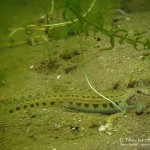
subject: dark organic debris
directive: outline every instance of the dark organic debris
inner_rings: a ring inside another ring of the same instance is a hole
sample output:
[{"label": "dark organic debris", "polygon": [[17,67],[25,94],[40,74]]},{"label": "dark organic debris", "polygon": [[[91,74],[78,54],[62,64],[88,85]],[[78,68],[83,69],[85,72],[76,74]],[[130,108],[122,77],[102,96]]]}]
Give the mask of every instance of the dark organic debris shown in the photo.
[{"label": "dark organic debris", "polygon": [[76,70],[77,66],[72,66],[70,67],[69,67],[65,69],[65,73],[67,74],[73,71],[74,70]]},{"label": "dark organic debris", "polygon": [[46,74],[48,75],[49,74],[52,72],[56,71],[59,67],[60,65],[55,61],[43,60],[45,61],[42,61],[39,67],[35,68],[35,70],[37,73]]}]

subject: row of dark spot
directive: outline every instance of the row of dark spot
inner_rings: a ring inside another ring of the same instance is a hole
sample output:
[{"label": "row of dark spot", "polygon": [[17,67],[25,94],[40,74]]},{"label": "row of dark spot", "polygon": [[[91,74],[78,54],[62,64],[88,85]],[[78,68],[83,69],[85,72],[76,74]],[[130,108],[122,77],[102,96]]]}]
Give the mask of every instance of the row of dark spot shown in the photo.
[{"label": "row of dark spot", "polygon": [[64,98],[62,97],[66,98],[64,97],[70,97],[70,98],[74,97],[87,98],[91,98],[96,99],[96,98],[100,99],[103,97],[98,96],[96,96],[92,95],[94,96],[86,95],[81,95],[83,96],[78,95],[70,94],[72,95],[66,94],[68,95],[47,95],[49,96],[43,95],[40,97],[44,98],[48,97],[46,98],[53,98],[57,97],[58,98]]},{"label": "row of dark spot", "polygon": [[[111,108],[114,108],[114,105],[111,103],[108,104],[104,103],[102,105],[103,108],[107,108],[109,104],[110,109]],[[92,105],[94,109],[95,109],[99,107],[99,104],[95,104],[97,103],[93,104]],[[84,103],[84,107],[88,108],[90,105],[89,103]],[[79,108],[82,104],[80,103],[76,103],[76,104]],[[119,102],[115,102],[115,103],[118,107],[119,103]],[[70,104],[72,104],[71,102]]]},{"label": "row of dark spot", "polygon": [[[36,106],[37,107],[41,105],[37,102],[35,104],[33,103],[28,106],[29,105],[23,105],[24,110],[28,108],[34,108]],[[12,109],[9,110],[9,113],[13,113],[14,111],[15,110],[20,111],[21,109],[18,105],[14,110]],[[48,104],[45,102],[40,103],[43,105],[41,106],[46,106]],[[51,101],[50,104],[52,106],[56,103],[53,101]],[[58,102],[61,103],[61,102],[62,101]]]},{"label": "row of dark spot", "polygon": [[[24,110],[28,108],[28,107],[33,108],[36,106],[37,107],[41,105],[37,102],[34,104],[33,103],[28,106],[29,105],[23,105]],[[114,108],[114,105],[111,103],[108,104],[104,103],[102,105],[103,108],[107,108],[109,104],[110,109],[111,108]],[[95,109],[99,107],[99,104],[95,104],[97,103],[93,104],[92,105],[94,109]],[[83,106],[87,108],[91,105],[88,103],[84,103]],[[79,107],[81,107],[82,103],[78,102],[76,102],[76,106]],[[55,104],[55,101],[51,101],[49,104],[52,106]],[[18,106],[14,109],[18,111],[19,111],[22,109]],[[46,106],[48,103],[44,102],[40,103],[43,105],[41,106]],[[9,113],[13,113],[14,111],[12,108],[11,110],[10,108]],[[73,102],[67,102],[71,105],[73,105]],[[62,104],[63,102],[64,101],[59,101],[59,104]],[[119,102],[115,102],[116,105],[119,105]]]}]

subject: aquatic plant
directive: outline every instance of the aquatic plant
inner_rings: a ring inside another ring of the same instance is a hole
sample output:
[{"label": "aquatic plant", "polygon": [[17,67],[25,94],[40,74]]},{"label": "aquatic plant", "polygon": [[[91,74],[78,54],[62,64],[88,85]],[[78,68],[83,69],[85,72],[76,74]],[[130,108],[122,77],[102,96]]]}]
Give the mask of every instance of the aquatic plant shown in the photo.
[{"label": "aquatic plant", "polygon": [[131,73],[129,77],[129,80],[127,86],[130,87],[134,87],[135,86],[135,82],[133,81],[132,80],[133,76],[138,69],[142,66],[148,61],[150,60],[150,54],[148,54],[145,59],[141,62],[137,64]]},{"label": "aquatic plant", "polygon": [[[20,31],[24,31],[27,36],[28,34],[28,40],[23,42],[17,43],[12,43],[5,45],[0,45],[3,46],[13,46],[21,44],[25,44],[27,43],[31,45],[42,44],[49,41],[49,38],[52,39],[52,37],[59,39],[69,38],[70,36],[68,35],[73,35],[81,33],[87,36],[88,36],[89,31],[92,30],[95,32],[99,32],[110,38],[111,50],[115,45],[115,38],[119,38],[119,43],[122,44],[127,43],[133,45],[136,50],[150,49],[150,39],[143,36],[145,35],[147,31],[134,31],[136,32],[130,38],[129,33],[126,29],[120,29],[116,24],[112,23],[110,24],[108,29],[105,27],[103,15],[101,13],[97,12],[93,18],[92,10],[97,11],[99,10],[94,10],[95,4],[96,4],[96,0],[92,1],[90,6],[87,11],[83,13],[83,11],[80,3],[76,0],[67,0],[65,1],[64,10],[62,14],[63,18],[64,18],[65,22],[61,22],[54,24],[50,24],[49,20],[49,16],[53,13],[54,9],[54,0],[52,0],[52,5],[50,13],[49,14],[45,6],[43,4],[42,6],[45,12],[46,19],[47,24],[38,25],[34,24],[31,24],[15,29],[10,33],[8,38],[12,38],[16,33]],[[42,32],[37,35],[35,34],[34,33],[40,31],[38,32]],[[139,48],[139,44],[143,45]],[[58,35],[57,33],[57,28],[59,33]],[[41,4],[43,2],[39,0]],[[56,34],[53,33],[56,32]],[[92,29],[90,28],[93,27]]]},{"label": "aquatic plant", "polygon": [[[124,44],[126,42],[134,46],[135,49],[138,50],[149,49],[150,47],[150,40],[147,38],[145,38],[142,42],[142,35],[145,36],[143,35],[147,32],[146,31],[142,32],[136,31],[131,39],[129,36],[129,34],[127,30],[125,29],[121,29],[116,25],[113,22],[110,26],[109,29],[105,29],[104,23],[102,19],[102,16],[100,20],[98,18],[92,19],[83,15],[80,14],[78,9],[74,6],[71,0],[67,0],[69,4],[67,5],[67,9],[71,10],[76,16],[80,25],[80,33],[81,31],[86,35],[87,35],[87,31],[90,31],[85,29],[88,27],[86,26],[87,24],[93,27],[93,30],[97,30],[96,31],[101,33],[105,35],[110,38],[111,49],[112,48],[115,46],[115,38],[119,38],[119,42],[120,44]],[[137,44],[142,44],[143,46],[143,47],[139,49],[138,47],[139,45]],[[95,0],[94,0],[92,4],[95,3]]]},{"label": "aquatic plant", "polygon": [[[92,26],[94,31],[99,32],[103,34],[108,37],[109,37],[110,41],[110,46],[109,48],[105,48],[102,50],[112,50],[115,45],[115,38],[118,38],[121,45],[127,43],[133,45],[134,49],[138,51],[145,50],[149,50],[150,48],[150,39],[144,36],[148,32],[146,31],[141,31],[143,32],[137,31],[135,31],[131,38],[129,34],[127,29],[121,29],[115,24],[114,23],[110,24],[109,29],[106,29],[104,25],[103,16],[100,17],[100,20],[97,18],[94,19],[89,17],[90,16],[82,15],[80,13],[80,7],[78,7],[74,4],[75,2],[70,1],[72,0],[67,0],[66,10],[67,9],[68,9],[74,13],[78,19],[78,23],[81,24],[77,26],[81,28],[78,28],[79,31],[78,32],[79,34],[82,33],[86,36],[88,35],[89,29],[89,25],[90,27]],[[132,87],[132,80],[133,76],[138,69],[147,61],[150,59],[150,55],[149,53],[146,57],[146,59],[139,63],[134,69],[130,75],[129,81],[128,83],[128,87]],[[94,0],[93,1],[91,7],[94,6],[94,5],[96,1]],[[126,6],[127,0],[125,3],[123,0],[122,6],[123,8],[123,4],[125,4],[125,8]],[[88,78],[86,77],[87,78],[87,82],[88,82]],[[91,11],[88,11],[87,15],[88,13]],[[65,16],[64,18],[66,18]],[[89,84],[90,86],[90,83]]]}]

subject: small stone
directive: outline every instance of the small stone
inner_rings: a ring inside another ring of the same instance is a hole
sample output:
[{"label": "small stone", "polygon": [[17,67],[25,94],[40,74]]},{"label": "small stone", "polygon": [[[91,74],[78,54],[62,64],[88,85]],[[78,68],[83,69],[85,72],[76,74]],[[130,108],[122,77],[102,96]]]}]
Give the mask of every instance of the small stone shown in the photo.
[{"label": "small stone", "polygon": [[105,131],[107,128],[107,126],[105,125],[101,125],[99,128],[99,132]]},{"label": "small stone", "polygon": [[32,65],[28,68],[33,69],[34,66]]},{"label": "small stone", "polygon": [[61,75],[59,75],[55,78],[60,79]]},{"label": "small stone", "polygon": [[130,20],[131,19],[127,17],[126,20]]}]

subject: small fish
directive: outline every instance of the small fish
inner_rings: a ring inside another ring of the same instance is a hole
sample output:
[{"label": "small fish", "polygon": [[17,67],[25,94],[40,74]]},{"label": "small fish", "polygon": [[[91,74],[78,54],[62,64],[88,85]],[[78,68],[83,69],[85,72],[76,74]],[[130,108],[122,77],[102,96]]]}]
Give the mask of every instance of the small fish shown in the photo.
[{"label": "small fish", "polygon": [[[25,98],[24,97],[17,100],[17,99],[3,103],[0,104],[0,114],[4,114],[9,113],[7,114],[12,114],[16,112],[23,111],[35,108],[46,108],[56,106],[63,106],[63,107],[79,111],[86,112],[96,113],[107,114],[112,114],[120,112],[120,110],[113,104],[103,99],[102,97],[94,95],[80,95],[70,94],[72,95],[66,94],[61,94],[57,95],[49,94],[44,94],[42,95],[38,95],[34,97],[30,96],[29,96]],[[141,93],[138,91],[129,90],[127,91],[113,91],[106,94],[104,95],[110,99],[119,107],[127,112],[133,109],[138,108],[145,108],[146,104],[150,103],[150,95]]]}]

